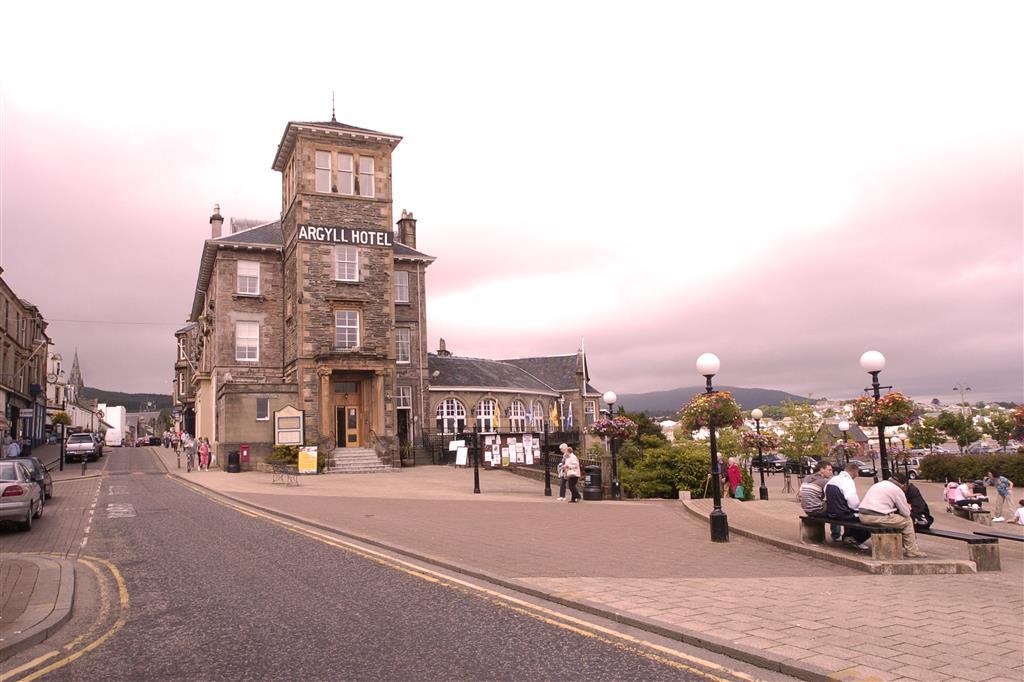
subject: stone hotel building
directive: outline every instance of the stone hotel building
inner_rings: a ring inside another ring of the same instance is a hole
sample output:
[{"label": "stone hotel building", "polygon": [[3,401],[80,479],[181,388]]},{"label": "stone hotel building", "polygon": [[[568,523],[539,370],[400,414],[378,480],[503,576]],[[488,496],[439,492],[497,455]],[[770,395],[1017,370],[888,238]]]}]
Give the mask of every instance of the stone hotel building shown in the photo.
[{"label": "stone hotel building", "polygon": [[543,430],[544,425],[578,429],[597,415],[599,394],[590,384],[584,354],[500,361],[455,357],[442,347],[436,354],[426,352],[426,271],[435,259],[417,249],[417,220],[405,210],[394,222],[392,203],[392,155],[401,137],[332,121],[287,123],[271,168],[281,173],[281,215],[274,221],[230,220],[227,229],[217,206],[210,218],[211,234],[203,245],[189,322],[176,332],[174,396],[184,430],[211,439],[219,458],[246,443],[253,464],[283,440],[281,426],[302,420],[302,440],[342,458],[348,454],[372,455],[381,467],[398,466],[403,444],[421,448],[431,436],[475,426],[492,430]]}]

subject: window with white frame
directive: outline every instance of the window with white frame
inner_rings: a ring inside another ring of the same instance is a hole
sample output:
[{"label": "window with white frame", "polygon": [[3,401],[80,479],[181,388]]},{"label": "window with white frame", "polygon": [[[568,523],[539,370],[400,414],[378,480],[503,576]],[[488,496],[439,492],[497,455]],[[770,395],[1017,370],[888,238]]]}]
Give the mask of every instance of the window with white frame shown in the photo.
[{"label": "window with white frame", "polygon": [[498,408],[495,399],[483,399],[478,403],[475,416],[477,425],[482,432],[490,432],[494,430],[495,418]]},{"label": "window with white frame", "polygon": [[337,179],[336,190],[339,194],[352,195],[354,187],[353,170],[353,155],[346,153],[339,153],[337,156]]},{"label": "window with white frame", "polygon": [[185,383],[184,381],[185,377],[184,372],[178,372],[178,393],[179,397],[185,396]]},{"label": "window with white frame", "polygon": [[359,315],[358,311],[348,310],[339,310],[335,312],[335,349],[340,350],[350,350],[358,348],[360,340],[359,327]]},{"label": "window with white frame", "polygon": [[510,425],[510,429],[514,432],[524,432],[526,429],[526,411],[525,404],[519,400],[513,400],[510,405],[509,409]]},{"label": "window with white frame", "polygon": [[545,410],[542,401],[536,401],[533,403],[532,414],[532,427],[534,431],[543,432],[544,428],[545,414]]},{"label": "window with white frame", "polygon": [[258,361],[259,357],[259,332],[260,326],[258,322],[246,321],[238,321],[235,326],[236,356],[236,360],[241,361]]},{"label": "window with white frame", "polygon": [[409,271],[395,270],[395,286],[394,295],[396,303],[409,303]]},{"label": "window with white frame", "polygon": [[332,191],[331,182],[331,153],[327,151],[318,151],[315,152],[315,192],[329,193]]},{"label": "window with white frame", "polygon": [[404,409],[408,410],[412,408],[412,386],[397,386],[395,399],[396,405],[396,409]]},{"label": "window with white frame", "polygon": [[436,411],[437,431],[446,434],[455,434],[460,433],[464,430],[466,422],[466,411],[464,405],[458,400],[454,398],[448,398],[439,405]]},{"label": "window with white frame", "polygon": [[409,328],[395,328],[396,348],[396,362],[400,364],[408,364],[411,360],[411,337]]},{"label": "window with white frame", "polygon": [[584,401],[585,425],[589,426],[595,423],[596,417],[596,401]]},{"label": "window with white frame", "polygon": [[178,338],[178,360],[185,360],[185,342],[184,338]]},{"label": "window with white frame", "polygon": [[358,248],[350,246],[335,245],[335,280],[354,282],[358,281]]},{"label": "window with white frame", "polygon": [[359,157],[359,196],[374,198],[374,159],[371,157]]},{"label": "window with white frame", "polygon": [[256,400],[256,421],[269,421],[270,415],[269,404],[270,402],[268,397],[258,397]]},{"label": "window with white frame", "polygon": [[239,260],[237,263],[237,285],[236,289],[237,293],[245,295],[258,295],[260,292],[260,264],[256,261]]}]

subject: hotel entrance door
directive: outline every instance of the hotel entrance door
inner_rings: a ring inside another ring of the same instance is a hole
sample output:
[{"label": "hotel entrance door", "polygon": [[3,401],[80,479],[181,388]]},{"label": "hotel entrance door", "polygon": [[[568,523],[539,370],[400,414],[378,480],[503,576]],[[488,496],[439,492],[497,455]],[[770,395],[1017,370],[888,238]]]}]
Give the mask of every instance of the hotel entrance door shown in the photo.
[{"label": "hotel entrance door", "polygon": [[343,376],[337,378],[333,383],[336,426],[335,432],[337,447],[361,447],[363,443],[361,420],[362,401],[361,382]]}]

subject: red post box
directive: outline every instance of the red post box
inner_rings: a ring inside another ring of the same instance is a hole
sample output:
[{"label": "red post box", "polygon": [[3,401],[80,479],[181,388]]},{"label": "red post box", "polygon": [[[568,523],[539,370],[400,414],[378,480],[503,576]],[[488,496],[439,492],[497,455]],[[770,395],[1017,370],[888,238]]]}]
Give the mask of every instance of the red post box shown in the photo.
[{"label": "red post box", "polygon": [[240,459],[242,463],[249,463],[249,444],[240,444]]}]

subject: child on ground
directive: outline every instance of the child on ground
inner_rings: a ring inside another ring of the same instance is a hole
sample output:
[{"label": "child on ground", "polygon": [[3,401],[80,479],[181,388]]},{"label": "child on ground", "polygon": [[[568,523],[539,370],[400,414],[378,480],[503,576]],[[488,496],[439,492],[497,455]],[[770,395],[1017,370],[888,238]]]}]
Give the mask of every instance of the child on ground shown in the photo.
[{"label": "child on ground", "polygon": [[1020,525],[1024,525],[1024,498],[1019,501],[1019,507],[1015,510],[1014,515],[1015,522]]}]

